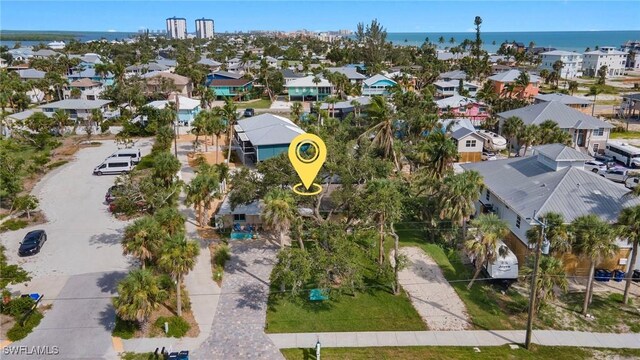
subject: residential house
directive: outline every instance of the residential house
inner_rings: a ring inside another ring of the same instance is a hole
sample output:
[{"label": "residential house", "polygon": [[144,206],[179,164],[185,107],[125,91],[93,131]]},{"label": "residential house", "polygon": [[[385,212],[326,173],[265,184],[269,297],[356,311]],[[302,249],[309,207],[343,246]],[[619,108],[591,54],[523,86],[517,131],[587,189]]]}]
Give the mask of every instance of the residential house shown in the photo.
[{"label": "residential house", "polygon": [[0,137],[6,138],[10,137],[12,133],[12,129],[16,126],[15,122],[20,123],[22,122],[34,114],[36,112],[33,110],[26,110],[16,113],[6,114],[5,121],[0,123]]},{"label": "residential house", "polygon": [[[262,228],[262,213],[264,206],[263,200],[257,200],[247,204],[241,204],[232,208],[229,196],[226,195],[214,217],[216,228],[223,229],[231,229],[235,232],[241,233],[245,233],[247,238],[252,237],[252,232]],[[239,235],[232,234],[232,239]],[[255,229],[252,231],[249,229]]]},{"label": "residential house", "polygon": [[438,75],[438,79],[444,81],[450,81],[454,80],[458,81],[461,80],[465,81],[467,79],[467,75],[465,71],[463,70],[455,70],[447,72],[441,73]]},{"label": "residential house", "polygon": [[290,83],[291,81],[304,77],[305,75],[298,73],[295,72],[289,68],[284,68],[286,69],[282,69],[278,70],[283,74],[284,82],[285,80],[285,85]]},{"label": "residential house", "polygon": [[13,61],[26,61],[31,58],[33,57],[33,48],[31,47],[19,47],[21,48],[14,49],[10,49],[7,51],[12,57]]},{"label": "residential house", "polygon": [[177,61],[175,59],[171,59],[160,56],[159,56],[155,59],[154,63],[165,66],[167,67],[169,72],[174,72],[177,65]]},{"label": "residential house", "polygon": [[[626,68],[636,70],[640,70],[640,40],[630,40],[621,45],[620,50],[627,53],[627,57]],[[631,55],[633,52],[633,56]]]},{"label": "residential house", "polygon": [[615,77],[624,75],[628,53],[617,50],[613,47],[603,47],[597,50],[586,52],[584,54],[582,70],[585,75],[595,77],[599,69],[603,66],[607,67],[606,77]]},{"label": "residential house", "polygon": [[[505,242],[518,258],[520,264],[526,263],[525,259],[530,253],[529,242],[526,235],[527,231],[536,225],[535,218],[552,212],[561,214],[567,223],[583,215],[594,214],[607,222],[614,223],[623,208],[640,205],[640,198],[629,196],[630,190],[621,185],[608,180],[590,171],[584,170],[584,162],[592,159],[577,150],[558,144],[549,144],[534,148],[534,154],[529,156],[461,165],[465,171],[477,171],[483,177],[484,189],[476,206],[476,213],[494,213],[509,224],[510,234],[506,237]],[[622,268],[629,253],[628,245],[619,243],[624,247],[618,255],[605,260],[596,266],[608,269]],[[588,264],[571,255],[564,258],[565,265],[572,274],[585,275],[589,268]]]},{"label": "residential house", "polygon": [[235,79],[239,79],[243,77],[243,75],[239,73],[235,72],[226,71],[222,70],[218,70],[211,73],[207,75],[207,79],[210,80],[220,80]]},{"label": "residential house", "polygon": [[96,109],[100,110],[106,118],[107,110],[107,105],[112,101],[99,99],[97,100],[73,99],[67,99],[58,101],[38,106],[44,114],[50,117],[56,112],[54,111],[61,109],[68,113],[69,117],[73,120],[81,119],[85,120],[90,117],[93,110]]},{"label": "residential house", "polygon": [[333,85],[327,80],[321,77],[318,77],[319,82],[315,83],[313,80],[317,78],[313,76],[307,76],[290,81],[288,84],[284,84],[288,92],[288,97],[289,101],[321,101],[330,96],[333,92]]},{"label": "residential house", "polygon": [[125,77],[140,76],[147,73],[154,72],[170,72],[170,68],[164,65],[152,62],[147,64],[138,64],[129,66],[125,68]]},{"label": "residential house", "polygon": [[80,71],[75,71],[67,76],[70,82],[71,82],[87,78],[93,81],[99,82],[106,86],[113,85],[115,78],[114,74],[110,72],[106,74],[100,74],[96,72],[94,68],[90,68]]},{"label": "residential house", "polygon": [[458,53],[460,52],[451,52],[446,50],[442,50],[438,49],[440,50],[436,50],[436,56],[438,60],[447,62],[452,63],[456,62],[460,59],[470,56],[469,52]]},{"label": "residential house", "polygon": [[84,69],[90,68],[94,68],[96,64],[103,64],[103,62],[99,54],[93,53],[87,53],[83,55],[69,55],[69,59],[77,58],[81,61],[78,67]]},{"label": "residential house", "polygon": [[207,82],[207,86],[213,90],[214,90],[217,98],[226,98],[231,97],[236,98],[246,99],[250,97],[250,93],[253,87],[253,81],[242,77],[237,79],[212,79]]},{"label": "residential house", "polygon": [[17,70],[18,75],[22,81],[33,80],[41,80],[45,78],[46,72],[30,68],[27,69]]},{"label": "residential house", "polygon": [[232,143],[243,163],[256,163],[288,152],[289,146],[293,138],[305,132],[287,118],[267,113],[240,120],[234,126]]},{"label": "residential house", "polygon": [[560,93],[553,93],[549,94],[541,94],[537,95],[534,99],[534,104],[536,104],[544,102],[557,101],[569,107],[577,110],[582,112],[586,114],[591,114],[593,105],[593,101],[588,99],[569,95]]},{"label": "residential house", "polygon": [[526,50],[526,46],[521,42],[517,42],[514,41],[510,42],[503,42],[500,46],[500,48],[509,49],[514,49],[518,52],[522,52]]},{"label": "residential house", "polygon": [[77,88],[80,92],[80,96],[79,99],[92,100],[97,100],[104,89],[102,82],[92,80],[88,78],[72,81],[63,92],[64,99],[68,99],[72,97],[72,90]]},{"label": "residential house", "polygon": [[444,131],[449,130],[451,137],[456,143],[458,151],[458,162],[464,163],[481,161],[482,151],[483,151],[484,139],[479,135],[477,133],[471,119],[446,119],[441,121]]},{"label": "residential house", "polygon": [[[442,80],[437,81],[433,84],[436,90],[436,97],[441,98],[458,95],[459,91],[460,84],[460,80],[452,80],[454,79],[448,81]],[[475,96],[478,90],[478,86],[474,84],[467,82],[463,81],[463,89],[469,93],[469,96]]]},{"label": "residential house", "polygon": [[154,72],[150,73],[147,73],[142,76],[145,80],[146,84],[146,93],[163,92],[170,93],[176,91],[181,95],[189,97],[193,90],[193,85],[190,79],[187,77],[167,72]]},{"label": "residential house", "polygon": [[560,76],[563,78],[574,78],[582,75],[583,59],[583,55],[576,52],[572,52],[560,50],[555,50],[551,51],[540,53],[541,58],[541,62],[538,68],[541,70],[545,69],[550,72],[554,71],[553,66],[557,61],[561,61],[563,65],[560,71]]},{"label": "residential house", "polygon": [[521,74],[521,70],[509,70],[509,71],[498,73],[488,78],[493,84],[495,93],[500,96],[511,97],[515,96],[524,99],[530,99],[538,95],[541,79],[538,75],[529,74],[529,84],[524,88],[515,85],[516,81]]},{"label": "residential house", "polygon": [[[179,105],[178,116],[180,123],[185,126],[190,126],[193,121],[197,115],[201,111],[200,102],[201,101],[178,95],[178,101]],[[157,109],[165,109],[171,103],[175,103],[175,95],[169,96],[169,100],[165,100],[153,101],[145,105]]]},{"label": "residential house", "polygon": [[269,56],[267,56],[262,58],[263,59],[266,61],[268,67],[274,68],[278,68],[278,61],[276,58]]},{"label": "residential house", "polygon": [[221,65],[223,64],[219,62],[212,59],[207,58],[203,55],[198,62],[197,63],[197,64],[206,66],[209,70],[209,71],[214,72],[220,70]]},{"label": "residential house", "polygon": [[452,115],[457,118],[467,118],[472,122],[474,126],[479,127],[489,116],[488,108],[483,102],[479,101],[474,98],[461,96],[462,95],[455,94],[453,96],[438,100],[435,103],[438,109],[439,115],[448,114]]},{"label": "residential house", "polygon": [[226,67],[227,65],[227,70],[235,72],[243,73],[244,71],[244,64],[241,58],[235,57],[234,58],[227,60]]},{"label": "residential house", "polygon": [[501,73],[503,73],[509,71],[513,69],[511,66],[500,64],[495,64],[491,66],[491,73],[494,75]]},{"label": "residential house", "polygon": [[383,71],[382,74],[388,78],[396,81],[401,88],[406,91],[412,91],[415,89],[417,81],[416,77],[413,75],[401,70],[390,72]]},{"label": "residential house", "polygon": [[41,49],[32,53],[32,57],[38,59],[42,59],[52,57],[56,57],[60,55],[62,55],[61,54],[55,51],[48,49]]},{"label": "residential house", "polygon": [[[357,111],[361,113],[366,113],[366,109],[367,109],[371,102],[371,97],[363,96],[354,99],[343,101],[338,102],[334,104],[322,103],[319,109],[328,111],[330,116],[337,118],[341,120],[345,118],[348,114],[353,113]],[[352,103],[357,102],[358,108],[357,107]]]},{"label": "residential house", "polygon": [[525,125],[539,125],[547,120],[551,120],[557,123],[560,128],[568,132],[572,137],[574,146],[582,148],[591,153],[601,153],[604,149],[606,143],[609,137],[610,129],[615,127],[607,122],[603,121],[567,106],[557,101],[550,101],[531,105],[518,109],[508,111],[497,114],[499,121],[500,130],[502,130],[502,125],[507,118],[514,116],[519,117]]},{"label": "residential house", "polygon": [[[622,102],[618,110],[618,115],[623,118],[632,119],[638,119],[640,116],[640,93],[635,93],[633,94],[626,94],[622,95]],[[638,115],[636,115],[636,110],[638,110]]]},{"label": "residential house", "polygon": [[327,68],[328,71],[345,75],[349,80],[353,84],[361,84],[367,77],[358,71],[358,68],[345,66],[343,67],[331,67]]},{"label": "residential house", "polygon": [[363,81],[362,86],[362,90],[361,92],[363,96],[372,96],[376,95],[387,96],[391,95],[391,88],[397,85],[397,82],[381,74],[377,74]]}]

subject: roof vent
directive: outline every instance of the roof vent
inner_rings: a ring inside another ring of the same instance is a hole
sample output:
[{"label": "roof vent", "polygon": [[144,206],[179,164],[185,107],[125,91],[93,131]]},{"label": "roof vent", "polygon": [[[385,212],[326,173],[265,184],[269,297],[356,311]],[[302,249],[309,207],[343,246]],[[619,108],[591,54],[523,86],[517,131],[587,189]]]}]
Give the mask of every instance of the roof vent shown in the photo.
[{"label": "roof vent", "polygon": [[592,191],[594,192],[594,194],[598,195],[602,195],[601,191],[597,190]]}]

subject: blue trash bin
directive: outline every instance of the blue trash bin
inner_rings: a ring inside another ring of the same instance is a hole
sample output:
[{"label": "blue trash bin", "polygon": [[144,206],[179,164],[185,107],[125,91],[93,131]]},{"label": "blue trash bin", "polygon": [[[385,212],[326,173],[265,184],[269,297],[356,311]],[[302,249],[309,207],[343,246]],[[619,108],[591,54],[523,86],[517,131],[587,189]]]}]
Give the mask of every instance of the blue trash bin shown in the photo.
[{"label": "blue trash bin", "polygon": [[613,277],[614,281],[618,282],[622,282],[625,276],[625,272],[624,272],[620,270],[615,270],[613,274]]}]

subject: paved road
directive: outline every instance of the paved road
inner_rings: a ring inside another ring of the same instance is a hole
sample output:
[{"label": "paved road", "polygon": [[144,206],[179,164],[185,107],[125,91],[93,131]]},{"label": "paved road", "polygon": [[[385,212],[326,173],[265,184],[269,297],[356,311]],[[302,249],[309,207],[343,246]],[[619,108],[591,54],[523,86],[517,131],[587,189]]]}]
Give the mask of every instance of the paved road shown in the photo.
[{"label": "paved road", "polygon": [[[18,263],[31,273],[33,280],[26,286],[15,286],[12,290],[43,293],[45,302],[53,303],[53,307],[32,334],[11,346],[58,346],[60,351],[58,358],[69,359],[82,359],[113,358],[117,357],[111,346],[110,332],[113,325],[114,314],[110,303],[118,280],[124,276],[132,263],[121,254],[120,238],[126,223],[115,219],[110,215],[104,202],[104,193],[113,183],[115,176],[93,176],[92,171],[101,161],[117,149],[113,141],[105,141],[102,146],[82,149],[77,153],[75,160],[51,172],[32,191],[40,200],[40,206],[50,222],[33,228],[46,229],[48,240],[39,254],[26,258],[18,258],[17,251],[20,240],[32,228],[1,234],[0,241],[7,249],[6,253],[11,263]],[[149,152],[150,144],[147,140],[138,143],[144,153]]]},{"label": "paved road", "polygon": [[221,294],[209,339],[193,353],[193,359],[258,359],[263,360],[284,358],[264,332],[269,284],[269,277],[274,264],[278,246],[260,241],[232,242],[232,256],[225,267],[225,272]]},{"label": "paved road", "polygon": [[[370,347],[393,346],[498,346],[506,344],[523,344],[525,339],[525,330],[506,331],[478,330],[467,330],[465,331],[424,331],[368,332],[318,333],[274,334],[268,335],[276,346],[281,349],[288,348],[313,348],[319,339],[323,347]],[[551,346],[569,346],[607,348],[640,348],[640,334],[636,333],[617,334],[609,333],[596,333],[569,331],[535,330],[532,337],[532,342],[537,344]]]}]

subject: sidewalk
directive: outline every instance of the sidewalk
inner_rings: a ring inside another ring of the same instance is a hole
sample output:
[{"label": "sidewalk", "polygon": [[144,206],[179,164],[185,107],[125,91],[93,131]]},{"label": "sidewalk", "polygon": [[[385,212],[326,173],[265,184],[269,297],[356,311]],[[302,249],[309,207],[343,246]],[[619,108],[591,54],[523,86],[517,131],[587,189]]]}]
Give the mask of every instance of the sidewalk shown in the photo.
[{"label": "sidewalk", "polygon": [[[268,335],[276,347],[280,349],[291,348],[314,348],[318,339],[323,347],[372,347],[395,346],[498,346],[512,343],[521,344],[525,343],[525,330],[503,330],[499,331],[483,330],[467,330],[465,331],[411,331],[367,332],[306,333],[294,333],[272,334]],[[604,348],[633,348],[640,349],[640,333],[617,334],[613,333],[595,333],[571,331],[535,330],[532,337],[532,342],[540,345],[553,346],[566,346]]]}]

